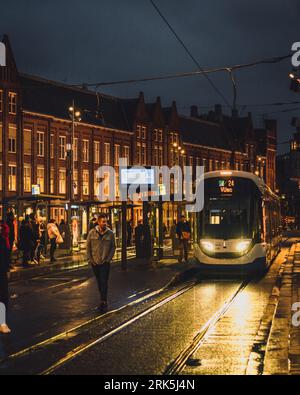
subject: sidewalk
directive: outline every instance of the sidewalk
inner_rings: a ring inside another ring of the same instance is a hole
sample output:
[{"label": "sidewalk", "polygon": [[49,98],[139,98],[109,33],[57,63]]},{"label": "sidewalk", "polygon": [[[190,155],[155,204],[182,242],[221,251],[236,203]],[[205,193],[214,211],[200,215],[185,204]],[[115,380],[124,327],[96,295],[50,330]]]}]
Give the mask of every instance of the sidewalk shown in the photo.
[{"label": "sidewalk", "polygon": [[[12,262],[14,267],[10,272],[10,276],[9,281],[12,282],[22,280],[26,280],[55,272],[59,272],[64,270],[68,270],[86,267],[88,264],[86,258],[86,251],[84,250],[75,253],[71,256],[66,254],[66,251],[62,250],[57,250],[56,257],[57,261],[51,264],[49,259],[42,260],[40,265],[32,265],[32,267],[27,268],[23,268],[20,258],[16,263]],[[163,266],[175,264],[177,260],[176,258],[169,256],[170,252],[169,248],[164,248],[164,256],[163,260],[159,262],[155,261],[155,266],[157,267],[163,264]],[[135,252],[133,247],[127,248],[127,256],[128,262],[137,261],[135,257]],[[118,248],[112,263],[120,263],[121,259],[121,250]]]},{"label": "sidewalk", "polygon": [[[300,243],[293,244],[293,246],[281,273],[280,284],[277,290],[273,303],[274,313],[265,353],[263,375],[300,375],[300,320],[299,316],[300,290]],[[298,302],[298,308],[294,312],[292,308]],[[298,317],[296,320],[294,314],[298,311]]]}]

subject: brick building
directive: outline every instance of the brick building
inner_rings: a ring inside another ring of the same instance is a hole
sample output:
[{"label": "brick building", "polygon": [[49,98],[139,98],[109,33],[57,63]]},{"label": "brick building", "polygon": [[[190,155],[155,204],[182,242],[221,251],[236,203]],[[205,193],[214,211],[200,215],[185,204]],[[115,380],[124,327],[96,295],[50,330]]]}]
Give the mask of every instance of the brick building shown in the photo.
[{"label": "brick building", "polygon": [[[206,115],[199,115],[196,107],[192,106],[190,116],[178,114],[175,100],[169,108],[162,107],[160,97],[153,103],[146,103],[142,92],[136,99],[124,99],[96,93],[83,88],[73,88],[64,84],[22,74],[18,71],[8,38],[3,39],[7,53],[7,66],[0,68],[0,205],[1,213],[7,205],[14,207],[19,217],[36,210],[41,217],[60,219],[65,218],[68,207],[68,191],[69,173],[67,147],[73,142],[73,186],[72,215],[80,220],[82,234],[86,234],[90,213],[105,209],[111,216],[112,223],[117,230],[120,220],[120,203],[117,196],[115,202],[107,201],[99,202],[96,197],[99,180],[95,173],[100,165],[113,165],[118,170],[119,157],[126,157],[129,165],[163,165],[172,166],[176,164],[203,165],[206,171],[221,169],[236,169],[254,172],[264,178],[271,188],[275,187],[276,122],[267,121],[264,129],[254,130],[250,114],[242,118],[234,114],[230,116],[224,115],[220,105]],[[164,223],[168,227],[181,209],[180,204],[164,203]],[[142,215],[142,204],[138,201],[129,203],[128,216],[136,222]],[[81,114],[81,120],[75,124],[75,132],[73,136],[69,109],[74,101]]]}]

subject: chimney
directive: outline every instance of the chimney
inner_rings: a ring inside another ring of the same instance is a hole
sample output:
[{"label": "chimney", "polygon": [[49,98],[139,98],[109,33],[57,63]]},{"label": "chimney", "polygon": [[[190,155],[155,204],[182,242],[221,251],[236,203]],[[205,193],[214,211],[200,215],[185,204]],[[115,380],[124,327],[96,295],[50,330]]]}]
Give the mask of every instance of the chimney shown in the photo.
[{"label": "chimney", "polygon": [[198,112],[198,107],[196,105],[192,105],[194,106],[191,106],[191,117],[196,118],[198,118],[199,117]]}]

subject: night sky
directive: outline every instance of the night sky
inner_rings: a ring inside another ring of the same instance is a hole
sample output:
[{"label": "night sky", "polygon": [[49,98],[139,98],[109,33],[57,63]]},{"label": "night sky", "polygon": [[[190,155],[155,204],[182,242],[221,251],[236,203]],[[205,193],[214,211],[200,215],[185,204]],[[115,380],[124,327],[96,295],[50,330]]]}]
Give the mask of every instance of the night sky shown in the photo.
[{"label": "night sky", "polygon": [[[10,38],[19,70],[23,72],[69,83],[97,82],[144,77],[197,70],[195,66],[163,22],[148,0],[42,0],[0,0],[0,34],[7,33]],[[226,66],[289,54],[293,42],[300,41],[300,0],[206,0],[156,0],[157,4],[197,59],[203,68]],[[193,103],[200,106],[200,112],[206,112],[216,103],[223,103],[204,77],[199,76],[177,80],[153,82],[102,88],[102,92],[119,96],[130,97],[137,96],[140,91],[144,91],[147,100],[154,100],[159,94],[164,105],[169,105],[172,100],[176,99],[179,111],[185,114]],[[288,73],[291,69],[290,59],[278,64],[260,66],[238,72],[236,76],[238,85],[238,104],[246,105],[300,100],[300,96],[289,90]],[[282,107],[242,107],[242,116],[252,110],[256,126],[262,126],[263,113],[268,113],[267,117],[279,119],[279,143],[288,140],[293,132],[293,128],[290,124],[291,118],[298,115],[300,105],[291,105]],[[227,74],[210,75],[212,79],[228,100],[232,102],[232,88]],[[270,114],[277,110],[299,108],[291,112]],[[280,152],[288,150],[288,145],[280,144]]]}]

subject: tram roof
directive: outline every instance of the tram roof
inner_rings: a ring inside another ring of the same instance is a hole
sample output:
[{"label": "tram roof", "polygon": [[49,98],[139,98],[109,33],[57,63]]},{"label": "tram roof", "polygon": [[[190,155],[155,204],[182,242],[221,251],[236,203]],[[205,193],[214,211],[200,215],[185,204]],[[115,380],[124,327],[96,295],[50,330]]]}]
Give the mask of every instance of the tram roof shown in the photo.
[{"label": "tram roof", "polygon": [[269,186],[265,184],[265,183],[261,178],[250,172],[241,171],[235,170],[217,170],[219,171],[214,171],[205,173],[204,177],[205,179],[219,177],[237,177],[249,179],[253,181],[257,186],[262,193],[266,193],[270,194],[274,198],[279,199],[277,195],[271,190]]}]

